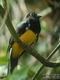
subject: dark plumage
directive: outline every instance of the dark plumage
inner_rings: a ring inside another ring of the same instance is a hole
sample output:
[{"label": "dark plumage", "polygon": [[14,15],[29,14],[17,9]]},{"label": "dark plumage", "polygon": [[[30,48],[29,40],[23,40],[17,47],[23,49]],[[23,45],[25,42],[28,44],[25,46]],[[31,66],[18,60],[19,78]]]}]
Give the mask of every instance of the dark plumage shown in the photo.
[{"label": "dark plumage", "polygon": [[[38,37],[41,30],[40,24],[39,17],[35,12],[32,12],[28,14],[27,15],[25,19],[27,19],[21,23],[16,30],[17,33],[19,37],[23,35],[27,30],[31,30],[36,36],[37,37],[36,40],[38,40]],[[11,73],[12,73],[14,69],[17,65],[18,61],[19,58],[22,54],[20,56],[14,57],[13,56],[13,50],[12,46],[13,46],[15,42],[12,36],[9,41],[8,52],[9,50],[10,56],[10,67],[9,65],[10,69],[9,67]],[[29,37],[29,34],[28,35]]]}]

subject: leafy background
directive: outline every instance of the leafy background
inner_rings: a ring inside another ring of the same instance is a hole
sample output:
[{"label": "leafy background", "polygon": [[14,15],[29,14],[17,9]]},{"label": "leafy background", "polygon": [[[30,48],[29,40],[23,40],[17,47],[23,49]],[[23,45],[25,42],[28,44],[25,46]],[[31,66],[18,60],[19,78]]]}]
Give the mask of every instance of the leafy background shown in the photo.
[{"label": "leafy background", "polygon": [[[60,1],[58,0],[53,1],[49,0],[9,0],[8,2],[9,14],[12,22],[15,27],[16,30],[17,27],[23,19],[27,14],[28,12],[32,11],[36,11],[37,14],[39,14],[43,11],[45,12],[43,13],[47,13],[47,11],[44,11],[44,10],[49,7],[53,10],[50,13],[45,16],[41,17],[40,21],[41,27],[41,31],[38,42],[35,44],[34,49],[38,50],[36,51],[38,52],[43,56],[46,58],[55,47],[59,40],[60,34],[60,14],[59,16],[60,12],[59,10],[60,8]],[[41,66],[42,64],[33,57],[34,56],[29,55],[29,53],[24,52],[24,53],[19,60],[17,67],[14,71],[12,75],[10,74],[5,78],[2,80],[32,80],[32,79]],[[1,17],[0,15],[0,76],[4,76],[6,75],[8,60],[8,55],[7,51],[9,39],[11,35],[6,27],[6,25],[4,23],[2,18]],[[36,79],[37,80],[42,80],[44,76],[45,73],[45,77],[48,73],[49,75],[52,74],[59,74],[60,72],[60,68],[53,68],[55,69],[51,68],[45,67],[44,68],[40,73]],[[58,50],[51,59],[51,61],[59,62],[60,56],[60,50]],[[4,0],[0,0],[0,3],[3,7],[3,4]],[[3,70],[4,65],[5,67]],[[4,72],[3,74],[1,73]]]}]

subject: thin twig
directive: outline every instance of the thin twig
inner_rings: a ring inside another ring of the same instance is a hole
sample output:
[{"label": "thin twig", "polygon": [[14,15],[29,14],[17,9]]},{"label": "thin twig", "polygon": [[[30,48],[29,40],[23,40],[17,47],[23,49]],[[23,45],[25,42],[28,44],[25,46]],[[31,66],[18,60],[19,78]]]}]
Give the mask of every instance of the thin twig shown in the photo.
[{"label": "thin twig", "polygon": [[5,0],[3,0],[3,4],[5,11],[4,17],[1,24],[0,29],[0,31],[5,24],[6,19],[8,14],[7,5],[7,1]]},{"label": "thin twig", "polygon": [[[54,49],[46,59],[49,60],[52,58],[52,57],[60,47],[60,41],[57,46],[56,45],[56,49],[55,47]],[[35,80],[40,73],[42,71],[45,66],[43,65],[42,65],[37,72],[33,78],[33,80]]]}]

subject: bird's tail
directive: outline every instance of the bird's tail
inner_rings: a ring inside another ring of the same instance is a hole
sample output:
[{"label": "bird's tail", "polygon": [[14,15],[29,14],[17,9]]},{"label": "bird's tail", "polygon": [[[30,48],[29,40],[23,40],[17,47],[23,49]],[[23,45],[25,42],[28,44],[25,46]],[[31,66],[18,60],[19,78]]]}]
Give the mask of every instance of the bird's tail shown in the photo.
[{"label": "bird's tail", "polygon": [[8,73],[13,73],[13,71],[17,65],[18,63],[18,58],[13,58],[11,55],[10,60],[8,64]]}]

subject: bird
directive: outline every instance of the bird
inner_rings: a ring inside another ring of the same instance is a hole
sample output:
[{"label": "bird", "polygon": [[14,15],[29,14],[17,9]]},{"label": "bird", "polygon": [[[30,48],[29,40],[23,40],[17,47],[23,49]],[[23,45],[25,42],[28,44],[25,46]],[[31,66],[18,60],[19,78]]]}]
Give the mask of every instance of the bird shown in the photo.
[{"label": "bird", "polygon": [[[40,17],[36,12],[29,12],[26,16],[24,20],[19,24],[16,30],[16,32],[20,40],[27,45],[30,46],[38,41],[39,35],[41,31],[40,19],[41,15]],[[13,73],[13,72],[16,67],[18,63],[18,61],[20,57],[24,52],[25,50],[20,46],[19,45],[17,42],[15,42],[14,38],[11,36],[9,40],[8,48],[9,58],[8,71],[8,73]]]}]

